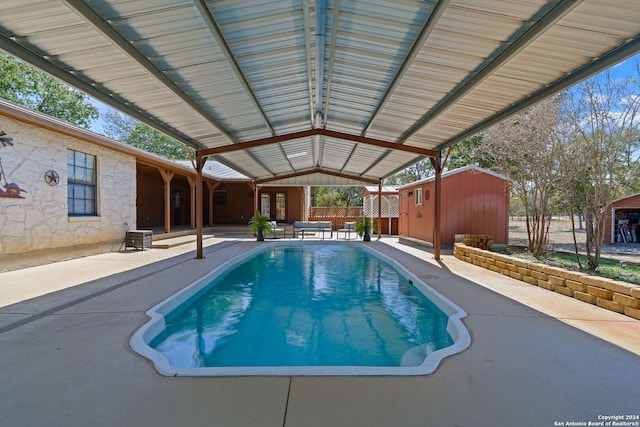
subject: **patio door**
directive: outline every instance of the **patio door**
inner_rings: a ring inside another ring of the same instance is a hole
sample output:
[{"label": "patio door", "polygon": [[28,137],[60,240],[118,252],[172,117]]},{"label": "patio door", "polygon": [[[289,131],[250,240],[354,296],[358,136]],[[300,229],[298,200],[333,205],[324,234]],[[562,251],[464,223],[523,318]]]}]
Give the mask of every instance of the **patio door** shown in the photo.
[{"label": "patio door", "polygon": [[268,216],[273,220],[280,222],[287,222],[287,192],[260,192],[260,211],[263,215]]},{"label": "patio door", "polygon": [[262,215],[266,216],[271,217],[271,194],[269,193],[262,193],[260,197],[260,211]]},{"label": "patio door", "polygon": [[277,221],[286,222],[287,217],[286,212],[286,205],[287,207],[286,198],[286,193],[275,193],[275,218]]}]

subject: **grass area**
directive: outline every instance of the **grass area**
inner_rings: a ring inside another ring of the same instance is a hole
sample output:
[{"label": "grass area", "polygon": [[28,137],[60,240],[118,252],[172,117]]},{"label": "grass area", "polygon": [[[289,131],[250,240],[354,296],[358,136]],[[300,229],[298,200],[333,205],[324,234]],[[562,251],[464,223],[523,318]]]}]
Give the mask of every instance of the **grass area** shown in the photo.
[{"label": "grass area", "polygon": [[[569,270],[580,271],[574,255],[560,252],[547,252],[542,258],[537,258],[530,254],[526,249],[515,247],[507,247],[494,250],[497,252],[513,256],[568,269]],[[611,279],[640,285],[640,265],[627,265],[623,268],[620,262],[616,260],[601,258],[599,267],[597,271],[593,272],[582,270],[583,272]],[[587,266],[586,256],[580,256],[583,267]]]}]

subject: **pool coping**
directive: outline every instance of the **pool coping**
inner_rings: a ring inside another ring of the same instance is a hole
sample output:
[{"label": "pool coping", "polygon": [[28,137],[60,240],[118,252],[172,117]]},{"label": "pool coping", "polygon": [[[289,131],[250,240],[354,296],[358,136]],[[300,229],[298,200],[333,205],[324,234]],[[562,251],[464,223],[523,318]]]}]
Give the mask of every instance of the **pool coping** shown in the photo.
[{"label": "pool coping", "polygon": [[[194,260],[194,250],[186,245],[169,249],[110,254],[0,274],[4,290],[42,283],[45,279],[76,284],[67,297],[76,298],[96,289],[141,276],[136,282],[0,335],[3,380],[0,416],[3,425],[34,425],[55,424],[75,426],[152,425],[264,425],[322,427],[330,425],[385,427],[392,425],[550,426],[559,421],[597,421],[598,413],[638,414],[637,396],[631,392],[639,385],[640,321],[536,287],[458,260],[445,251],[440,262],[428,248],[398,243],[397,238],[384,238],[380,241],[367,243],[391,256],[465,309],[469,315],[463,321],[473,338],[472,345],[460,354],[444,359],[433,375],[417,376],[166,377],[158,374],[149,360],[132,351],[128,343],[132,333],[148,320],[145,311],[214,267],[258,244],[254,239],[233,239],[239,243],[219,249],[220,238],[205,241],[205,260]],[[60,295],[50,294],[2,310],[6,320],[60,304]],[[106,277],[120,267],[128,272]],[[164,268],[177,261],[176,268]]]},{"label": "pool coping", "polygon": [[373,254],[392,266],[446,315],[448,316],[447,331],[454,341],[452,345],[429,353],[422,364],[414,366],[259,366],[211,367],[176,367],[171,364],[168,358],[147,344],[166,327],[164,316],[196,295],[217,275],[244,261],[249,257],[265,249],[263,245],[256,246],[240,256],[227,260],[213,270],[149,309],[146,313],[151,319],[134,332],[129,343],[133,351],[149,359],[159,373],[165,376],[209,376],[213,377],[246,376],[404,376],[427,375],[433,373],[444,358],[460,353],[471,345],[471,335],[461,320],[468,315],[463,309],[437,291],[394,259],[373,248],[369,245],[357,242],[337,241],[285,241],[281,242],[270,242],[269,246],[347,245],[359,244],[361,248]]}]

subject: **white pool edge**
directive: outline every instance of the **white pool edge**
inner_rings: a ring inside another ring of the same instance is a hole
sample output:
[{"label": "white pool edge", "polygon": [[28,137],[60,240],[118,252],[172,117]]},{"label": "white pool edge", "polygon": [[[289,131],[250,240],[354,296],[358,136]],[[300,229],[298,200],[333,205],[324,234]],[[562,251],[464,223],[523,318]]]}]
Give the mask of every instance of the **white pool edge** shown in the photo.
[{"label": "white pool edge", "polygon": [[[471,344],[471,336],[461,320],[468,315],[464,310],[434,289],[398,262],[367,245],[361,246],[393,266],[432,302],[449,317],[447,329],[454,342],[451,346],[429,353],[422,364],[415,366],[401,367],[337,366],[270,366],[242,367],[201,367],[181,368],[172,366],[166,357],[147,344],[165,328],[164,316],[197,293],[212,280],[215,276],[263,250],[264,245],[259,245],[254,248],[221,264],[213,270],[163,301],[157,304],[145,313],[151,318],[133,334],[130,340],[130,346],[137,353],[151,360],[158,372],[166,376],[404,376],[427,375],[433,373],[443,359],[463,351]],[[361,244],[357,242],[330,242],[314,241],[296,242],[289,241],[285,242],[268,242],[269,246],[282,246],[320,244]]]}]

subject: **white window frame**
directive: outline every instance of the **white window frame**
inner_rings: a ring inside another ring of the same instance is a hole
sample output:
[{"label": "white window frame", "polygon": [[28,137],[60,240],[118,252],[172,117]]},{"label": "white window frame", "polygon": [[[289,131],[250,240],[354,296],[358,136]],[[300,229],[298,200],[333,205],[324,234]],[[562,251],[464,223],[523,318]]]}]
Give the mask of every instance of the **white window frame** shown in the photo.
[{"label": "white window frame", "polygon": [[423,196],[423,192],[422,188],[417,188],[415,191],[415,205],[422,205]]},{"label": "white window frame", "polygon": [[[98,161],[97,156],[77,150],[72,149],[68,149],[67,164],[67,169],[68,175],[67,179],[68,189],[67,199],[68,213],[68,217],[94,217],[98,216],[98,192],[97,177]],[[91,160],[90,163],[81,164],[76,152]],[[85,203],[82,209],[75,209],[76,201]],[[70,163],[69,153],[73,156],[73,161]]]}]

